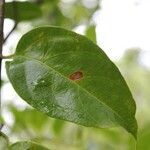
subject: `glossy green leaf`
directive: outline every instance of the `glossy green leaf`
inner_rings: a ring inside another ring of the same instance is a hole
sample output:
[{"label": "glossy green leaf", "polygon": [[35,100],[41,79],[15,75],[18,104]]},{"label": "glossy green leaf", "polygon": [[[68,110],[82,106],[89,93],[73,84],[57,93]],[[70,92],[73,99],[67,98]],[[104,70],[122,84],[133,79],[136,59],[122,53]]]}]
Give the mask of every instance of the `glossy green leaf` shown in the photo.
[{"label": "glossy green leaf", "polygon": [[0,150],[7,150],[8,148],[9,142],[7,137],[4,133],[0,132]]},{"label": "glossy green leaf", "polygon": [[26,21],[38,18],[39,17],[42,15],[40,8],[35,4],[30,2],[21,2],[17,1],[19,2],[9,2],[5,4],[5,18],[9,18],[17,21]]},{"label": "glossy green leaf", "polygon": [[100,128],[111,127],[117,125],[124,127],[127,131],[131,133],[136,137],[137,130],[137,126],[135,118],[135,103],[128,87],[125,81],[117,68],[100,48],[91,41],[85,37],[67,30],[55,27],[40,27],[29,32],[22,37],[17,47],[15,56],[14,56],[12,61],[6,62],[6,67],[8,76],[16,92],[28,103],[35,108],[51,117],[66,120],[89,127],[102,127]]},{"label": "glossy green leaf", "polygon": [[24,142],[18,142],[14,144],[12,144],[9,148],[9,150],[49,150],[49,149],[35,143],[26,141],[22,141]]}]

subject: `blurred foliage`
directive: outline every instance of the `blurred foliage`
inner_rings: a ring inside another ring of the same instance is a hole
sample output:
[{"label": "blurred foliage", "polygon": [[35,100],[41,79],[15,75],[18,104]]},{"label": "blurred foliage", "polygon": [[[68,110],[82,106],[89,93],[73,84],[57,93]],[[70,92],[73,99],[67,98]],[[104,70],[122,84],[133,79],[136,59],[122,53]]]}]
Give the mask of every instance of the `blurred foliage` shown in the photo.
[{"label": "blurred foliage", "polygon": [[9,144],[9,143],[8,139],[6,135],[0,132],[0,150],[6,150]]},{"label": "blurred foliage", "polygon": [[89,25],[86,30],[85,32],[85,36],[86,36],[90,39],[95,43],[96,43],[96,34],[95,27],[96,29],[95,25]]},{"label": "blurred foliage", "polygon": [[138,134],[137,149],[140,150],[148,150],[150,149],[150,145],[149,141],[150,137],[150,127],[149,129],[150,123],[150,118],[149,120],[150,112],[149,107],[150,103],[149,98],[150,100],[150,91],[149,93],[150,85],[150,69],[145,67],[141,62],[141,56],[143,52],[141,49],[135,48],[134,48],[127,50],[127,51],[122,59],[118,64],[121,71],[128,82],[128,84],[133,94],[134,99],[136,100],[137,108],[137,112],[136,117],[138,121],[139,130]]},{"label": "blurred foliage", "polygon": [[42,16],[42,13],[39,7],[37,6],[36,5],[36,4],[28,2],[19,2],[15,1],[13,2],[9,2],[5,4],[5,17],[8,18],[15,20],[16,22],[25,21],[29,21],[31,20],[39,17]]},{"label": "blurred foliage", "polygon": [[3,86],[4,82],[2,79],[0,82],[0,87]]},{"label": "blurred foliage", "polygon": [[23,142],[19,142],[15,143],[10,146],[9,145],[9,150],[50,150],[48,149],[47,148],[37,144],[37,143],[30,142],[24,141]]},{"label": "blurred foliage", "polygon": [[[40,113],[35,110],[28,107],[23,110],[12,104],[7,105],[2,109],[9,109],[9,111],[13,117],[13,125],[7,125],[7,121],[4,128],[8,130],[6,133],[12,143],[17,141],[24,140],[30,140],[46,146],[51,149],[62,150],[68,149],[71,150],[134,150],[136,146],[138,150],[150,150],[150,144],[149,142],[150,138],[150,118],[149,120],[150,112],[149,108],[150,104],[150,91],[149,93],[150,85],[150,69],[143,66],[140,60],[142,51],[141,49],[135,48],[133,49],[129,49],[124,55],[119,62],[116,62],[121,72],[125,78],[133,94],[134,99],[136,100],[137,108],[136,118],[137,118],[139,128],[137,144],[135,142],[124,130],[119,128],[101,129],[89,128],[76,125],[71,123],[50,118]],[[92,18],[93,14],[100,8],[98,0],[94,0],[95,4],[93,7],[88,8],[83,1],[91,1],[89,0],[30,0],[30,2],[35,3],[37,7],[41,10],[43,16],[28,22],[34,27],[45,25],[49,25],[60,26],[69,29],[73,29],[78,26],[83,24],[87,27],[85,32],[86,36],[96,42],[94,25],[91,26]],[[21,33],[23,31],[19,30],[17,31]],[[3,119],[5,120],[5,115],[3,115]]]},{"label": "blurred foliage", "polygon": [[[61,26],[65,28],[72,28],[83,23],[88,23],[92,16],[95,11],[99,8],[98,1],[99,0],[97,0],[94,8],[88,9],[84,5],[81,0],[66,1],[54,0],[43,0],[43,2],[41,6],[40,6],[44,14],[42,19],[43,19],[42,25],[45,24],[52,25]],[[37,25],[39,25],[39,22],[37,22]]]},{"label": "blurred foliage", "polygon": [[57,26],[61,26],[65,28],[70,28],[70,29],[78,25],[83,24],[87,24],[90,20],[95,12],[99,7],[99,0],[97,0],[93,3],[95,4],[93,8],[87,9],[87,8],[81,0],[73,0],[66,2],[68,1],[54,0],[30,0],[30,2],[12,2],[6,3],[5,8],[5,16],[6,18],[10,18],[16,20],[17,22],[24,21],[31,21],[31,19],[35,19],[30,22],[33,26],[50,25]]}]

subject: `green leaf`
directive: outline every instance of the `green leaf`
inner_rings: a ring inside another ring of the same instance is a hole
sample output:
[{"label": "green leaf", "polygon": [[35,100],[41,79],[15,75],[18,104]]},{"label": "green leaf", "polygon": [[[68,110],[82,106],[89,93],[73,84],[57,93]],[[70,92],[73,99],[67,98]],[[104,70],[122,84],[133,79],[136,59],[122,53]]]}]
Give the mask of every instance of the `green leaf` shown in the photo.
[{"label": "green leaf", "polygon": [[3,80],[0,80],[0,88],[3,86],[4,82]]},{"label": "green leaf", "polygon": [[57,119],[55,120],[54,121],[53,126],[53,130],[55,134],[60,134],[63,128],[64,128],[65,122],[61,120]]},{"label": "green leaf", "polygon": [[32,142],[24,141],[22,142],[18,142],[14,144],[12,144],[9,148],[9,150],[50,150],[42,146]]},{"label": "green leaf", "polygon": [[[43,132],[43,128],[45,128],[45,127],[50,121],[48,117],[42,113],[41,113],[34,109],[30,109],[28,108],[24,110],[19,110],[12,106],[11,107],[11,111],[14,117],[15,122],[13,126],[12,127],[13,132],[17,133],[18,131],[20,135],[21,133],[21,131],[29,131],[27,132],[31,131],[37,133]],[[23,116],[25,117],[22,117]]]},{"label": "green leaf", "polygon": [[40,9],[36,4],[29,2],[21,2],[17,1],[19,2],[15,1],[17,2],[9,2],[5,4],[5,18],[9,18],[18,21],[16,22],[22,21],[26,21],[38,18],[39,17],[43,14],[42,13]]},{"label": "green leaf", "polygon": [[136,107],[133,98],[127,85],[121,74],[117,68],[100,48],[91,41],[85,37],[70,31],[61,28],[53,27],[40,27],[29,32],[23,36],[18,44],[15,55],[12,61],[6,62],[7,74],[15,90],[25,101],[38,110],[52,117],[69,121],[89,127],[98,127],[102,128],[116,126],[114,125],[119,125],[123,127],[135,137],[137,132],[137,124],[135,118],[135,111]]},{"label": "green leaf", "polygon": [[149,126],[150,128],[150,123],[149,123],[143,127],[144,128],[140,130],[138,135],[137,146],[137,150],[149,150],[150,148],[150,141],[149,143],[150,137],[150,130]]},{"label": "green leaf", "polygon": [[0,132],[0,150],[7,150],[8,148],[9,142],[7,137],[4,133]]},{"label": "green leaf", "polygon": [[87,37],[93,41],[95,44],[96,42],[96,36],[95,25],[92,25],[88,26],[85,33],[86,37]]}]

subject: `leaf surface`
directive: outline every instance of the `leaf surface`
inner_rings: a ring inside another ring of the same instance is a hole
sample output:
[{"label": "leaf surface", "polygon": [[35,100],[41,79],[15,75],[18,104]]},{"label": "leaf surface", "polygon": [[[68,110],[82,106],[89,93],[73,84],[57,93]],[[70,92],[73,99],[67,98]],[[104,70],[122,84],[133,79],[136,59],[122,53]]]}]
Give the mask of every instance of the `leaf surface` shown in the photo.
[{"label": "leaf surface", "polygon": [[38,18],[39,17],[43,14],[42,13],[40,9],[36,4],[29,2],[21,2],[17,1],[19,2],[9,2],[5,4],[5,18],[9,18],[14,20],[18,22],[21,21],[26,21]]},{"label": "leaf surface", "polygon": [[12,144],[9,148],[9,150],[50,150],[42,146],[32,142],[24,141],[23,142],[19,142]]},{"label": "leaf surface", "polygon": [[118,69],[100,48],[91,41],[85,37],[70,31],[61,28],[53,27],[40,27],[29,32],[23,36],[18,44],[15,55],[12,61],[6,63],[7,73],[12,84],[17,93],[28,103],[35,108],[51,117],[69,121],[86,126],[104,128],[119,125],[125,128],[129,132],[136,137],[137,127],[135,116],[135,112],[136,106],[130,91],[126,83]]}]

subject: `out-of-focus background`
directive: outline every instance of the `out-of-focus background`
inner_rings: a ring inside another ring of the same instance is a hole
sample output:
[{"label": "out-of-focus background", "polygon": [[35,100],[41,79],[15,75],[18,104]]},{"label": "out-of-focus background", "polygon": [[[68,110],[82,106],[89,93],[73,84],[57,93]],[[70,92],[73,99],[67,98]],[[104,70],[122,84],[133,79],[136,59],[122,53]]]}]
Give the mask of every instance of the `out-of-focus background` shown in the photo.
[{"label": "out-of-focus background", "polygon": [[[136,148],[139,150],[150,150],[150,70],[150,1],[148,0],[28,0],[32,2],[36,8],[24,7],[20,9],[13,16],[13,10],[11,6],[7,7],[8,10],[4,24],[5,38],[15,25],[16,28],[6,41],[4,45],[3,55],[13,54],[17,43],[21,36],[28,31],[36,27],[44,25],[49,25],[58,26],[75,31],[76,32],[85,35],[99,45],[109,57],[118,67],[125,79],[131,91],[136,102],[137,108],[136,116],[139,128],[138,133],[138,140],[136,144],[132,136],[127,133],[124,129],[120,128],[99,129],[83,127],[75,124],[50,118],[32,108],[20,98],[17,95],[9,82],[5,72],[4,61],[3,62],[1,91],[2,111],[2,119],[5,125],[2,130],[9,138],[12,143],[22,140],[31,140],[39,143],[51,149],[58,150],[127,150],[133,150]],[[6,0],[6,2],[12,2],[7,0]]]}]

